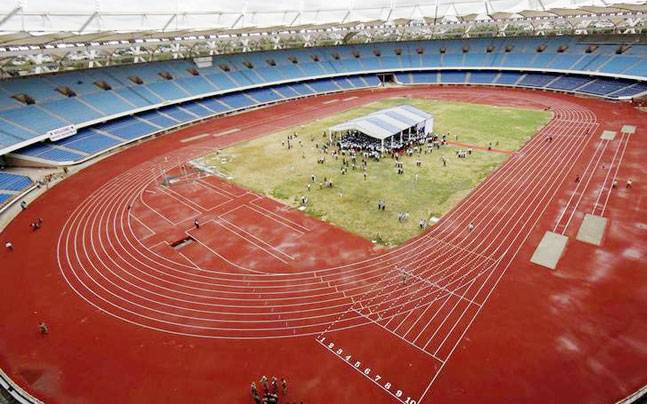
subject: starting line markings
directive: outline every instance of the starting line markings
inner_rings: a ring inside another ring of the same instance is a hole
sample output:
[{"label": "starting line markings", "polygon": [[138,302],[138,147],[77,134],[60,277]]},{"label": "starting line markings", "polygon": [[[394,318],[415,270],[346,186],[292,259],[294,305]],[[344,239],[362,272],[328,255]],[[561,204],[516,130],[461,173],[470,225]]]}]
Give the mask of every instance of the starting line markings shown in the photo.
[{"label": "starting line markings", "polygon": [[378,386],[400,402],[406,404],[417,404],[417,401],[406,395],[403,390],[397,389],[388,381],[378,373],[373,373],[373,369],[367,366],[361,361],[354,358],[352,356],[349,352],[345,352],[341,347],[335,345],[335,343],[330,341],[326,343],[327,337],[319,335],[316,339],[317,342],[349,366],[354,369],[366,378]]}]

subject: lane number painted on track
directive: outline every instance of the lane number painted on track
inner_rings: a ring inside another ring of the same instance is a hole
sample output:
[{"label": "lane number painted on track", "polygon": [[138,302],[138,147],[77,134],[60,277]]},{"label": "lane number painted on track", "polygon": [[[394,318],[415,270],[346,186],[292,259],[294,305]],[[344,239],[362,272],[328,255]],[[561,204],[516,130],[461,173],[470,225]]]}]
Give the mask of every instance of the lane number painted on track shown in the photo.
[{"label": "lane number painted on track", "polygon": [[381,387],[388,393],[396,398],[403,403],[408,404],[417,404],[416,400],[413,399],[405,394],[402,390],[394,388],[391,382],[375,371],[357,358],[354,358],[352,354],[336,344],[325,336],[318,336],[316,339],[318,343],[328,349],[328,350],[374,383]]}]

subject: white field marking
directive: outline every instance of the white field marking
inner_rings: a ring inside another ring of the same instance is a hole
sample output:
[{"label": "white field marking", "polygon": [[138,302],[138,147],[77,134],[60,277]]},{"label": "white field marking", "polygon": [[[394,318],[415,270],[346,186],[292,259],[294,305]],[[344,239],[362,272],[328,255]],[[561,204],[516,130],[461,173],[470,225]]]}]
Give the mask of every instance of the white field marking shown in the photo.
[{"label": "white field marking", "polygon": [[149,236],[144,236],[143,238],[145,239],[149,237],[158,234],[148,226],[141,220],[135,215],[131,212],[129,212],[130,216],[136,220],[138,222],[150,233]]},{"label": "white field marking", "polygon": [[[384,325],[389,328],[389,324],[397,318],[400,314],[407,313],[398,323],[391,327],[396,333],[414,312],[420,308],[423,308],[422,312],[403,334],[404,339],[411,331],[425,316],[430,307],[435,303],[441,300],[445,299],[432,318],[423,328],[422,332],[442,309],[448,300],[449,296],[449,293],[442,293],[441,289],[436,288],[429,292],[428,292],[423,296],[413,300],[413,301],[418,300],[419,303],[414,305],[412,308],[405,310],[405,304],[400,305],[399,309],[391,315],[391,319]],[[467,281],[456,288],[458,289],[471,284],[477,280],[477,278],[481,276],[484,271],[480,271],[473,279]],[[438,292],[438,295],[431,300],[427,299]],[[415,338],[410,341],[414,344],[416,343]],[[452,281],[453,282],[457,282],[462,279]],[[424,299],[425,299],[424,303],[420,303]],[[425,285],[428,287],[431,285]]]},{"label": "white field marking", "polygon": [[594,160],[603,144],[608,142],[604,140],[600,140],[596,148],[594,153],[591,157],[585,169],[580,176],[580,180],[577,184],[574,190],[561,213],[558,217],[554,229],[553,227],[553,232],[557,233],[557,230],[561,223],[562,219],[568,210],[573,199],[578,192],[581,184],[584,182],[582,180],[588,172],[590,166]]},{"label": "white field marking", "polygon": [[[427,342],[424,346],[425,350],[427,347],[437,334],[438,332],[447,321],[458,305],[461,299],[458,299],[447,315],[445,317],[434,333],[427,341]],[[450,331],[445,334],[445,337],[434,352],[434,355],[438,355],[438,353],[446,341],[452,333],[454,329],[460,322],[464,313],[467,311],[468,306],[467,305],[463,312],[457,321],[455,321]],[[475,283],[472,283],[464,290],[463,295],[464,296]],[[494,263],[489,263],[492,268],[496,267],[499,263],[501,259]],[[481,306],[482,305],[477,305],[477,311]],[[494,273],[494,271],[490,271],[490,273]]]},{"label": "white field marking", "polygon": [[[556,191],[552,194],[554,195],[556,192]],[[482,286],[484,286],[483,284]],[[563,180],[562,181],[563,183]],[[545,209],[544,208],[544,210],[545,210]],[[528,235],[529,235],[529,234],[528,233]],[[527,237],[526,236],[526,238],[527,238]],[[491,294],[491,291],[490,292]],[[479,310],[480,310],[480,309],[479,308]]]},{"label": "white field marking", "polygon": [[[617,175],[619,171],[624,155],[628,146],[629,141],[631,137],[631,136],[627,135],[627,138],[624,144],[623,150],[613,176],[612,183],[617,179]],[[601,216],[604,216],[611,192],[611,190],[609,190],[603,206],[602,209]]]},{"label": "white field marking", "polygon": [[[406,402],[403,400],[395,394],[388,389],[387,389],[372,377],[365,375],[364,372],[358,369],[352,364],[341,358],[343,362],[347,364],[353,369],[354,369],[359,372],[374,383],[375,384],[382,390],[387,392],[388,393],[398,401],[402,403]],[[317,338],[315,338],[318,343],[323,346],[326,350],[330,351],[326,345]]]},{"label": "white field marking", "polygon": [[166,242],[167,241],[163,240],[161,241],[160,241],[150,246],[151,249],[154,249],[159,246],[166,243]]},{"label": "white field marking", "polygon": [[349,101],[359,98],[358,96],[351,96],[353,97],[348,97],[343,99],[342,101]]},{"label": "white field marking", "polygon": [[197,269],[200,270],[201,268],[183,253],[179,250],[176,250],[176,252]]},{"label": "white field marking", "polygon": [[586,192],[603,155],[609,142],[610,141],[606,141],[602,151],[599,156],[592,171],[588,177],[586,182],[569,217],[563,229],[562,234],[565,234]]},{"label": "white field marking", "polygon": [[[288,254],[273,246],[269,243],[254,235],[243,228],[222,217],[220,217],[216,223],[227,229],[229,231],[253,245],[285,263],[289,263],[287,261],[272,252],[273,251],[289,259],[294,260],[294,257]],[[240,234],[232,230],[231,228],[235,229],[242,234]],[[223,226],[221,222],[223,222],[230,227]]]},{"label": "white field marking", "polygon": [[[446,297],[448,298],[444,300],[441,305],[422,327],[418,333],[412,339],[412,343],[417,343],[418,339],[426,332],[430,324],[435,320],[439,313],[443,310],[445,306],[449,301],[449,296]],[[420,324],[420,321],[423,321],[426,315],[432,304],[430,304],[425,307],[423,311],[420,315],[410,326],[404,333],[403,335],[407,335],[412,332],[412,330]],[[477,277],[472,280],[460,286],[462,287],[466,286],[469,288],[476,283]],[[479,276],[487,272],[491,267],[486,265],[485,269],[480,270]],[[479,263],[478,267],[480,268],[483,264],[486,264],[485,260],[484,262]],[[398,325],[396,329],[403,325],[402,321]],[[426,345],[422,348],[426,350]],[[435,332],[431,339],[436,334]],[[439,329],[437,327],[436,333]]]},{"label": "white field marking", "polygon": [[[266,198],[260,196],[249,203],[250,207],[256,208],[268,213],[268,214],[273,215],[278,217],[282,220],[291,224],[301,229],[304,233],[311,231],[311,229],[288,218],[262,206],[257,203],[261,200],[266,200]],[[286,206],[286,209],[291,209]]]},{"label": "white field marking", "polygon": [[194,183],[206,189],[208,189],[217,193],[232,200],[238,197],[238,196],[223,189],[207,182],[203,181],[203,178],[206,178],[206,176],[194,181]]},{"label": "white field marking", "polygon": [[470,299],[466,298],[463,296],[457,294],[436,283],[421,277],[412,273],[406,272],[405,270],[405,273],[413,278],[445,292],[465,301],[471,304],[473,304],[480,307],[480,304]]},{"label": "white field marking", "polygon": [[[199,244],[216,256],[225,261],[229,262],[230,261],[217,252],[209,247],[209,246],[200,241],[198,237],[194,236],[192,236]],[[239,269],[257,273],[261,273],[263,272],[252,270],[253,269],[244,268],[240,267]]]},{"label": "white field marking", "polygon": [[[387,328],[375,321],[366,316],[360,312],[354,309],[356,302],[353,302],[348,309],[344,312],[340,314],[335,322],[339,322],[344,317],[348,315],[351,311],[386,331],[387,332],[395,336],[399,339],[408,344],[406,345],[413,346],[417,350],[423,353],[427,356],[429,356],[438,361],[443,362],[442,360],[429,352],[425,351],[411,342],[405,339],[401,336],[397,334],[393,331]],[[333,323],[319,335],[324,336],[330,329]],[[333,331],[338,331],[342,329],[336,329]]]},{"label": "white field marking", "polygon": [[[437,239],[439,243],[443,245],[448,246],[448,248],[457,249],[463,252],[470,254],[479,256],[487,260],[494,261],[496,260],[491,257],[487,256],[472,250],[455,245],[441,239]],[[431,240],[435,237],[430,237]]]},{"label": "white field marking", "polygon": [[611,173],[616,165],[616,159],[620,150],[622,149],[623,143],[625,136],[623,132],[622,137],[616,149],[611,162],[609,165],[607,172],[599,190],[598,195],[592,209],[591,213],[594,214],[597,208],[601,198],[606,189],[611,192],[612,183],[609,183],[607,189],[607,181]]},{"label": "white field marking", "polygon": [[159,212],[158,211],[154,209],[145,202],[143,198],[143,193],[140,193],[139,195],[139,199],[140,203],[151,211],[156,214],[171,225],[175,225],[174,223]]},{"label": "white field marking", "polygon": [[197,215],[203,214],[204,213],[200,210],[200,206],[191,201],[185,201],[186,198],[174,191],[170,189],[161,188],[162,193],[175,200],[189,209],[196,213],[190,215],[187,217],[178,221],[173,225],[178,225],[182,223],[192,219]]},{"label": "white field marking", "polygon": [[[249,203],[244,205],[251,210],[265,217],[270,220],[279,224],[301,235],[305,235],[305,231],[304,231],[299,228],[304,228],[301,226],[280,215],[274,213],[256,205]],[[309,231],[308,228],[306,231]]]},{"label": "white field marking", "polygon": [[[214,209],[218,206],[222,205],[222,203],[230,202],[232,199],[225,195],[220,194],[228,199],[226,201],[222,202],[214,207],[210,208],[206,208],[196,201],[176,191],[171,187],[170,187],[164,192],[168,194],[170,192],[178,197],[174,198],[186,206],[195,211],[201,214],[206,213]],[[193,216],[191,218],[185,219],[180,222],[181,223],[194,217]],[[174,196],[169,194],[169,196]]]},{"label": "white field marking", "polygon": [[[187,328],[218,330],[231,330],[231,327],[225,328],[206,326],[198,326],[191,324],[179,323],[172,321],[163,320],[159,318],[155,318],[132,311],[100,297],[112,305],[137,316],[163,323],[178,325]],[[221,319],[199,319],[182,315],[175,312],[166,312],[152,308],[143,306],[135,302],[126,300],[128,302],[132,305],[144,308],[149,311],[156,312],[165,315],[171,315],[173,318],[178,317],[209,322],[225,322]],[[119,299],[125,300],[93,279],[87,271],[85,271],[87,276],[88,276],[102,289],[107,293]],[[127,291],[109,280],[101,273],[99,274],[108,281],[122,290]],[[278,328],[265,328],[266,331],[279,330],[284,330],[283,326]],[[247,328],[242,328],[234,330],[238,331],[247,331]],[[91,266],[96,270],[94,263],[90,261]],[[236,322],[231,319],[226,322]],[[92,293],[99,297],[95,292],[91,290]],[[112,273],[118,277],[120,275]]]},{"label": "white field marking", "polygon": [[[527,232],[526,236],[522,239],[513,255],[509,259],[507,264],[503,269],[493,285],[489,290],[483,301],[482,306],[477,309],[477,311],[465,328],[460,336],[446,357],[446,361],[448,361],[479,314],[500,281],[522,248],[532,232]],[[544,208],[540,212],[532,226],[533,229],[541,219],[546,210],[562,185],[566,177],[563,177],[559,184],[555,187],[553,192],[548,199],[547,203],[543,204]],[[438,371],[424,390],[418,401],[419,404],[426,395],[440,373],[442,372],[444,366],[444,362]],[[476,294],[478,295],[489,279],[490,274],[487,279]],[[578,156],[578,159],[584,149],[582,148]],[[571,167],[575,164],[572,161]],[[509,250],[512,248],[512,244],[508,249]]]},{"label": "white field marking", "polygon": [[186,138],[180,140],[180,143],[185,143],[190,142],[208,137],[209,136],[211,136],[211,134],[207,133],[203,134],[202,134]]},{"label": "white field marking", "polygon": [[371,323],[379,327],[388,333],[396,337],[408,345],[414,347],[418,351],[442,363],[445,362],[441,358],[437,357],[434,353],[431,353],[421,348],[410,341],[397,334],[393,331],[385,327],[369,317],[356,310],[352,308],[351,309],[353,312],[367,320]]},{"label": "white field marking", "polygon": [[339,101],[339,99],[334,99],[330,100],[322,102],[322,104],[329,104],[334,103]]},{"label": "white field marking", "polygon": [[213,137],[218,137],[223,136],[234,133],[238,132],[242,129],[238,128],[233,128],[224,131],[212,134],[210,135]]}]

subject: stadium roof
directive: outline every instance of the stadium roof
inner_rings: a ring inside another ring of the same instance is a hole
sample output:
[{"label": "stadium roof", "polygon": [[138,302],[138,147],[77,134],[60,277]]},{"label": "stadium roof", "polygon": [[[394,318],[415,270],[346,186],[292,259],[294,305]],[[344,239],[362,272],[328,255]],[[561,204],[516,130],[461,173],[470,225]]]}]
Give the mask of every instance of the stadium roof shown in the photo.
[{"label": "stadium roof", "polygon": [[[325,1],[303,0],[275,0],[270,2],[263,0],[231,1],[195,0],[28,0],[5,0],[0,3],[0,44],[25,44],[51,42],[77,36],[79,41],[112,38],[116,40],[126,40],[172,33],[197,35],[219,33],[232,34],[266,32],[268,28],[285,29],[329,28],[342,25],[372,22],[401,24],[413,21],[459,21],[467,19],[536,18],[551,16],[567,16],[575,14],[638,12],[647,12],[647,3],[643,0],[616,1],[612,0],[366,0],[329,0]],[[20,33],[16,36],[6,34]]]},{"label": "stadium roof", "polygon": [[431,115],[412,106],[407,105],[398,106],[378,111],[365,116],[342,123],[329,128],[330,131],[337,132],[349,130],[357,130],[374,139],[383,140],[399,133],[412,127],[423,123],[427,120],[432,118]]}]

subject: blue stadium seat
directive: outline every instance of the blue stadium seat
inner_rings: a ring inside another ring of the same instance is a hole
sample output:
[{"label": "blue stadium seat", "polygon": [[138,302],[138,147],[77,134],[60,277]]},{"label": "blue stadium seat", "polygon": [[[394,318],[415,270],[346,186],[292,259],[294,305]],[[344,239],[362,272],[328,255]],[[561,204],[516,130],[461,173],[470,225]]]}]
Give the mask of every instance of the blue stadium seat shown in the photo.
[{"label": "blue stadium seat", "polygon": [[32,183],[31,179],[27,176],[14,174],[10,173],[0,172],[0,190],[7,191],[20,191],[30,186]]},{"label": "blue stadium seat", "polygon": [[123,142],[104,135],[93,129],[88,129],[86,128],[81,130],[76,134],[55,143],[57,145],[62,145],[68,148],[77,150],[84,153],[91,154],[106,150]]}]

